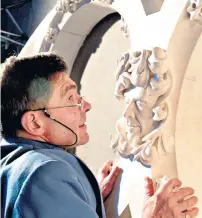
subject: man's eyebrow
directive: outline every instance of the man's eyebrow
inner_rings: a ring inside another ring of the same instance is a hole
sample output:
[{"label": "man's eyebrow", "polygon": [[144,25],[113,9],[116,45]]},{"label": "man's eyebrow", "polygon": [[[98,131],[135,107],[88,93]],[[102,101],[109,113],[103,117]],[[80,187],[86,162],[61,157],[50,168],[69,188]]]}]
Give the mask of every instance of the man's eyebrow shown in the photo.
[{"label": "man's eyebrow", "polygon": [[75,84],[64,84],[61,88],[60,92],[61,96],[62,99],[69,91],[73,89],[77,89],[77,85]]}]

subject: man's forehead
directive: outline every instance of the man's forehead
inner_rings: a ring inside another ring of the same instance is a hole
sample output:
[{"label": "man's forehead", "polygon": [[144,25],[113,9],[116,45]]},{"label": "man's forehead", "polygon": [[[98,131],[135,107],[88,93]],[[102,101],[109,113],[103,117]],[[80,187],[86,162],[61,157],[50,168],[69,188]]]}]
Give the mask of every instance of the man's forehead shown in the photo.
[{"label": "man's forehead", "polygon": [[56,74],[60,77],[57,77],[57,80],[54,80],[57,82],[54,82],[57,88],[58,89],[59,89],[60,94],[62,98],[66,96],[70,90],[76,90],[77,92],[77,86],[75,82],[68,76],[69,75],[65,73]]},{"label": "man's forehead", "polygon": [[77,90],[77,86],[75,82],[74,83],[71,79],[69,80],[64,82],[61,87],[60,91],[61,95],[61,97],[64,97],[69,91],[74,89]]}]

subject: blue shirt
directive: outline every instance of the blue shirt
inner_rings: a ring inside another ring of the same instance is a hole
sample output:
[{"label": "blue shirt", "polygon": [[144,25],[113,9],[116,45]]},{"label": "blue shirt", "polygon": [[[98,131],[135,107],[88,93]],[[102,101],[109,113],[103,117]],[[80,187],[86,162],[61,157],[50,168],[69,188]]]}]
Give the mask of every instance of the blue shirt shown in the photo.
[{"label": "blue shirt", "polygon": [[[76,157],[68,153],[61,148],[50,144],[18,138],[8,138],[1,141],[1,169],[0,173],[1,181],[1,217],[16,218],[97,218],[99,217],[96,211],[96,199],[94,191],[79,162]],[[104,218],[106,218],[102,199],[100,205],[102,212]]]}]

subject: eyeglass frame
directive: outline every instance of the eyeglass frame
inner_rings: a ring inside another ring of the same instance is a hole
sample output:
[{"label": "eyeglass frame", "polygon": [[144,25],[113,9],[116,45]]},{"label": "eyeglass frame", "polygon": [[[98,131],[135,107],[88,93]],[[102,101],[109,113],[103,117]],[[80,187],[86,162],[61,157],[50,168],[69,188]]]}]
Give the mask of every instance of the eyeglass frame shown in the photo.
[{"label": "eyeglass frame", "polygon": [[32,111],[41,111],[39,110],[45,111],[51,109],[65,108],[68,107],[66,108],[80,107],[81,111],[83,111],[83,107],[85,99],[84,100],[84,96],[81,96],[80,100],[78,101],[81,103],[75,104],[74,104],[66,106],[55,107],[45,108],[47,107],[31,110]]}]

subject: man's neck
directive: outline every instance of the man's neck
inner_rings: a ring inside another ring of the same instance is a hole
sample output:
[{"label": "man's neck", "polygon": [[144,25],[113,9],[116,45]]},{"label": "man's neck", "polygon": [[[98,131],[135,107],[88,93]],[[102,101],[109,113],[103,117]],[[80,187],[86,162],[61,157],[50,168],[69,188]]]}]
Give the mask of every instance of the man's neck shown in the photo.
[{"label": "man's neck", "polygon": [[18,137],[30,140],[39,141],[44,142],[48,142],[40,136],[38,136],[32,135],[24,131],[20,130],[17,132],[17,137]]}]

